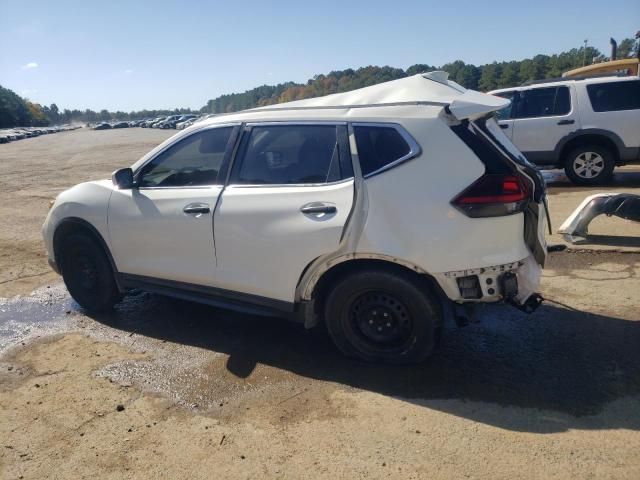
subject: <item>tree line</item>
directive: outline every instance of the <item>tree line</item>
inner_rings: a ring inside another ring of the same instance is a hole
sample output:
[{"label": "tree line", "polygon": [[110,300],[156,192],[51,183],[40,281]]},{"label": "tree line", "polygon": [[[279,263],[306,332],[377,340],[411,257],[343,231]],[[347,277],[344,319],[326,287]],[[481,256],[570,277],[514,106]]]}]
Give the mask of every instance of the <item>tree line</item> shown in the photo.
[{"label": "tree line", "polygon": [[[348,69],[315,76],[304,84],[290,82],[273,86],[265,85],[240,93],[226,94],[210,100],[201,110],[210,113],[226,113],[256,107],[320,96],[347,91],[434,70],[443,70],[449,73],[449,78],[467,88],[484,91],[515,86],[530,80],[560,77],[564,71],[608,59],[597,49],[592,47],[582,47],[551,55],[540,54],[520,61],[495,62],[483,65],[469,64],[459,60],[438,67],[427,64],[415,64],[404,70],[399,68],[370,66],[355,69]],[[635,39],[628,38],[619,43],[618,50],[618,58],[624,58],[635,55],[636,50]]]},{"label": "tree line", "polygon": [[200,113],[189,108],[178,108],[171,110],[146,110],[126,112],[120,111],[111,112],[105,109],[98,111],[94,111],[90,109],[80,110],[61,109],[54,103],[49,106],[37,104],[21,97],[11,90],[0,86],[0,128],[9,128],[19,126],[42,126],[62,124],[108,122],[117,120],[122,121],[156,117],[167,115]]},{"label": "tree line", "polygon": [[[348,91],[433,70],[443,70],[449,73],[449,78],[467,88],[483,91],[515,86],[531,80],[560,77],[563,72],[583,65],[606,60],[605,56],[598,50],[592,47],[583,47],[551,55],[540,54],[520,61],[495,62],[482,65],[469,64],[459,60],[438,67],[427,64],[415,64],[404,70],[399,68],[371,66],[332,72],[315,76],[304,83],[289,82],[276,85],[265,85],[240,93],[225,94],[209,100],[199,113],[223,113]],[[19,126],[40,126],[78,122],[89,123],[104,121],[140,119],[164,115],[198,113],[188,108],[168,110],[146,110],[126,112],[121,111],[111,112],[105,109],[98,112],[91,110],[61,109],[54,103],[48,106],[32,102],[7,89],[0,86],[0,128]],[[619,43],[618,59],[636,55],[638,47],[634,39],[628,38]]]}]

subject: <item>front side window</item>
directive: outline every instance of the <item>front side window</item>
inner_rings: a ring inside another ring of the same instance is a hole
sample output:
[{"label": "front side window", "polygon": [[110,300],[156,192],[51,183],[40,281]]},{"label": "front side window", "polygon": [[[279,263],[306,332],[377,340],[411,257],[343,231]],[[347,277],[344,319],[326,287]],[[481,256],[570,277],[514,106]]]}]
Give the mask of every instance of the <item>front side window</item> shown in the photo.
[{"label": "front side window", "polygon": [[594,112],[600,112],[630,110],[635,110],[640,109],[640,81],[623,81],[619,82],[611,82],[587,85],[587,90]]},{"label": "front side window", "polygon": [[511,118],[513,108],[513,104],[515,92],[513,91],[508,91],[504,92],[496,93],[493,95],[495,95],[512,101],[508,106],[501,109],[495,112],[495,117],[499,120],[506,120]]},{"label": "front side window", "polygon": [[214,185],[218,183],[218,176],[232,131],[234,127],[221,127],[202,131],[193,134],[175,144],[157,156],[150,162],[144,166],[138,178],[140,187],[185,187]]},{"label": "front side window", "polygon": [[241,160],[238,167],[234,168],[233,184],[263,185],[310,184],[327,183],[337,181],[346,176],[341,170],[340,154],[340,144],[338,137],[339,126],[333,125],[268,125],[252,127],[248,135],[244,137],[241,147]]},{"label": "front side window", "polygon": [[538,88],[529,90],[519,91],[516,110],[514,118],[530,118],[566,115],[571,111],[569,88],[560,86],[562,87],[556,87]]},{"label": "front side window", "polygon": [[359,160],[363,176],[366,176],[408,156],[412,151],[411,147],[396,128],[384,126],[361,126],[355,125],[354,130]]}]

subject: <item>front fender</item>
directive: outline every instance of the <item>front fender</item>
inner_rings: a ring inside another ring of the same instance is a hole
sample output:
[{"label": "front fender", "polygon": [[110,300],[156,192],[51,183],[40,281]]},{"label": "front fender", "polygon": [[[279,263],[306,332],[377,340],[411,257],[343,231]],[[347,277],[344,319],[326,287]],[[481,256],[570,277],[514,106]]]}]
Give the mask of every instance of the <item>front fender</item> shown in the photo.
[{"label": "front fender", "polygon": [[108,209],[110,197],[114,188],[110,179],[79,184],[61,193],[56,199],[46,218],[42,229],[43,237],[49,260],[54,260],[54,237],[56,229],[67,219],[79,219],[91,225],[101,236],[109,248],[108,225]]}]

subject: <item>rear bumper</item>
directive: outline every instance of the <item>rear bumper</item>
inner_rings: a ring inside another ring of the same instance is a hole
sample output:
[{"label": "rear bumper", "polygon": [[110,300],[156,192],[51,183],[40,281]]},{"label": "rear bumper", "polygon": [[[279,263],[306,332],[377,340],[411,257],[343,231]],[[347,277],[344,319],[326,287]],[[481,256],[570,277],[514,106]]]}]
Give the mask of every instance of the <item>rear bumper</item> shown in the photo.
[{"label": "rear bumper", "polygon": [[505,264],[466,270],[445,272],[432,275],[436,280],[448,298],[457,303],[493,303],[508,300],[522,306],[539,288],[542,268],[536,261],[533,255],[529,256],[519,261]]}]

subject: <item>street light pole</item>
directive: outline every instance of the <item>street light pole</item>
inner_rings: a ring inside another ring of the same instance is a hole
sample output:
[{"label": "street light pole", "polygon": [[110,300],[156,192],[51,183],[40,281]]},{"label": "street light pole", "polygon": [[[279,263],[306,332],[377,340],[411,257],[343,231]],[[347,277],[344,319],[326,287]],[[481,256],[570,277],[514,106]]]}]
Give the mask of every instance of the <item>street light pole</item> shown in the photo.
[{"label": "street light pole", "polygon": [[589,39],[585,39],[584,41],[583,56],[583,66],[587,65],[586,64],[586,52],[588,40]]}]

